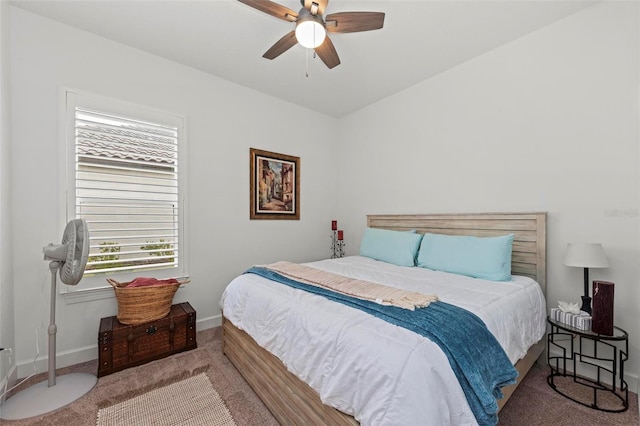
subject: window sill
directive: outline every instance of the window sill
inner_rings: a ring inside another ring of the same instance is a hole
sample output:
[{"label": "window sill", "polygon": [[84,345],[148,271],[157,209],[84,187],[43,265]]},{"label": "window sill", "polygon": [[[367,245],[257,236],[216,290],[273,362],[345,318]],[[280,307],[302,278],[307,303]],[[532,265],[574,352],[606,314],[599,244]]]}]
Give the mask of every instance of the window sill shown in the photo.
[{"label": "window sill", "polygon": [[62,293],[66,304],[72,304],[81,303],[98,300],[111,298],[115,298],[115,294],[113,288],[110,286],[106,286],[104,287],[94,288],[77,290],[75,291],[69,291]]},{"label": "window sill", "polygon": [[[68,291],[61,294],[63,296],[67,305],[92,301],[115,298],[114,287],[108,286],[93,288]],[[178,292],[184,285],[184,284],[178,287]]]}]

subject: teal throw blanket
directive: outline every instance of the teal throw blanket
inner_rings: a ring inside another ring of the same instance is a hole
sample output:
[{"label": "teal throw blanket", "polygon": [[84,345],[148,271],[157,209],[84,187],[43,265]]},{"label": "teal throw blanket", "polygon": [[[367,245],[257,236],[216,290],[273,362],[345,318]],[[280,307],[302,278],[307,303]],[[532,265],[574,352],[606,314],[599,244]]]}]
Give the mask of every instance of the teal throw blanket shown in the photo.
[{"label": "teal throw blanket", "polygon": [[469,311],[441,301],[431,303],[428,307],[416,309],[412,311],[393,306],[385,306],[341,294],[319,287],[299,282],[263,267],[252,267],[246,271],[292,287],[323,296],[330,300],[361,310],[393,324],[415,332],[435,342],[446,355],[480,426],[495,426],[498,421],[497,411],[498,407],[496,399],[503,397],[501,387],[515,383],[518,373],[500,345],[481,319]]}]

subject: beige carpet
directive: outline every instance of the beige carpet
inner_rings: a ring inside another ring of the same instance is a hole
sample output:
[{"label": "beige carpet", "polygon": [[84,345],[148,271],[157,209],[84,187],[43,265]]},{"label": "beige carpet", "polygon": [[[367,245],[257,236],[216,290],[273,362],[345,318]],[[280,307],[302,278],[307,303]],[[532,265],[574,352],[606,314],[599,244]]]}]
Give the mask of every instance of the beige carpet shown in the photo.
[{"label": "beige carpet", "polygon": [[[1,426],[95,426],[98,410],[116,404],[179,381],[205,373],[215,389],[231,412],[237,426],[277,426],[278,423],[229,361],[222,353],[221,336],[221,327],[210,329],[197,332],[198,348],[99,378],[97,384],[88,394],[68,405],[51,413],[18,421],[0,421]],[[86,372],[97,374],[97,360],[60,369],[59,375],[74,372]],[[46,378],[46,374],[30,380],[26,386]]]},{"label": "beige carpet", "polygon": [[236,426],[229,410],[205,374],[201,374],[160,388],[111,406],[100,409],[97,416],[97,426],[145,426],[149,425],[170,426]]},{"label": "beige carpet", "polygon": [[[197,332],[198,348],[166,358],[99,378],[97,386],[85,396],[67,406],[49,414],[18,421],[3,421],[1,426],[95,426],[98,410],[193,376],[205,372],[214,388],[224,401],[238,426],[278,426],[277,422],[222,352],[221,327]],[[638,414],[638,395],[629,393],[629,409],[622,413],[609,413],[597,411],[577,404],[559,395],[547,385],[546,378],[550,368],[536,365],[529,373],[500,413],[499,426],[592,426],[640,426]],[[90,372],[95,374],[97,370],[97,360],[60,370],[60,375],[72,372]],[[37,382],[47,377],[41,376],[31,382]]]}]

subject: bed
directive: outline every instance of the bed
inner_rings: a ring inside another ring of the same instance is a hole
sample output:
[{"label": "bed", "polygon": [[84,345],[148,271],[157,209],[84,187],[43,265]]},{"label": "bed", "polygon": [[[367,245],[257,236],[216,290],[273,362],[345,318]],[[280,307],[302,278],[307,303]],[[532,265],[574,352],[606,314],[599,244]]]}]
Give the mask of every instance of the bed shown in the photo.
[{"label": "bed", "polygon": [[[373,390],[360,391],[359,385],[353,386],[353,401],[344,401],[340,392],[349,392],[349,386],[332,382],[332,372],[322,371],[316,374],[312,365],[325,365],[311,351],[306,364],[289,347],[310,347],[318,346],[340,315],[333,310],[326,316],[319,334],[296,338],[309,340],[295,343],[277,337],[286,331],[278,329],[278,317],[271,321],[277,329],[266,330],[269,324],[250,325],[251,318],[259,322],[263,311],[259,299],[279,291],[280,285],[268,283],[265,289],[252,281],[244,286],[245,296],[238,299],[225,294],[221,303],[223,310],[223,351],[281,424],[359,424],[357,418],[367,424],[406,423],[407,408],[385,400],[391,394],[401,395],[404,403],[434,414],[426,423],[475,424],[460,399],[460,390],[451,382],[451,375],[438,365],[423,369],[436,371],[435,378],[424,376],[424,382],[436,381],[429,385],[429,391],[419,392],[412,391],[413,384],[401,384],[399,388],[378,396],[378,389],[385,389],[390,383],[371,375],[371,371],[382,371],[381,378],[393,374],[393,362],[382,358],[378,367],[366,359],[367,368],[349,367],[353,374],[360,374],[365,385],[378,381]],[[514,234],[511,262],[515,285],[526,286],[527,292],[538,291],[542,296],[526,296],[535,303],[536,318],[522,320],[535,322],[536,335],[531,342],[520,342],[521,347],[508,350],[519,375],[516,383],[501,389],[505,397],[498,401],[498,412],[544,349],[544,319],[546,315],[544,292],[546,282],[545,247],[546,213],[484,213],[474,214],[395,215],[368,215],[367,226],[373,228],[424,233],[488,237],[509,234]],[[381,275],[410,275],[406,280],[423,279],[421,268],[388,267],[380,262],[358,256],[350,256],[343,259],[310,263],[315,267],[332,269],[336,271],[357,271],[374,280]],[[369,335],[379,333],[374,340],[386,344],[385,350],[367,349],[372,353],[386,353],[390,346],[402,346],[414,338],[401,331],[378,324],[368,325],[369,319],[358,318],[352,324],[367,324]],[[480,301],[475,308],[482,319],[496,326],[499,321],[484,318],[483,306],[494,299],[479,293],[472,298]],[[321,350],[324,354],[359,353],[368,342],[357,342],[355,347],[335,347],[331,351]],[[421,341],[414,347],[407,343],[407,351],[425,351],[425,357],[437,359],[439,355],[428,344]],[[273,305],[285,300],[291,294],[297,304],[304,303],[295,289],[287,289],[266,304]],[[356,334],[348,339],[328,338],[342,345],[353,345],[360,335]],[[421,379],[422,369],[407,375],[415,381]],[[248,279],[238,277],[226,288],[244,287],[235,282]],[[453,297],[445,287],[439,287],[443,298]],[[318,329],[309,313],[309,330]],[[438,279],[455,279],[439,271]],[[420,402],[416,398],[423,398],[422,393],[429,395],[428,400]],[[351,375],[352,384],[358,382],[358,376]],[[312,310],[324,303],[314,301]],[[264,278],[251,276],[250,281]],[[503,331],[490,330],[497,335]],[[514,335],[519,331],[505,331]],[[405,360],[406,365],[416,364]]]}]

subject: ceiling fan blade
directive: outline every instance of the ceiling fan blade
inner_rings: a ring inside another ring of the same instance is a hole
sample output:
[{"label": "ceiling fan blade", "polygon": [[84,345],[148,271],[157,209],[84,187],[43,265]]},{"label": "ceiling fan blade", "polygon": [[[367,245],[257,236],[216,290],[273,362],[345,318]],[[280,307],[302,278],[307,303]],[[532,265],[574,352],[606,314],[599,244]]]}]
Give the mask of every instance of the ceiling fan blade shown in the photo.
[{"label": "ceiling fan blade", "polygon": [[273,59],[277,57],[292,47],[297,44],[297,40],[295,36],[295,31],[291,31],[284,36],[280,39],[267,51],[263,55],[263,57],[269,59]]},{"label": "ceiling fan blade", "polygon": [[341,12],[332,14],[326,16],[325,20],[326,24],[326,28],[328,32],[343,33],[357,32],[381,29],[384,23],[385,14],[381,12]]},{"label": "ceiling fan blade", "polygon": [[329,0],[304,0],[304,8],[305,8],[310,11],[313,3],[316,3],[318,8],[318,14],[323,15]]},{"label": "ceiling fan blade", "polygon": [[319,46],[314,49],[317,54],[329,69],[331,69],[340,64],[340,60],[337,53],[335,48],[329,37],[326,37],[323,43]]},{"label": "ceiling fan blade", "polygon": [[286,7],[276,3],[269,0],[237,0],[242,3],[268,14],[277,18],[291,22],[295,22],[298,16],[298,13]]}]

